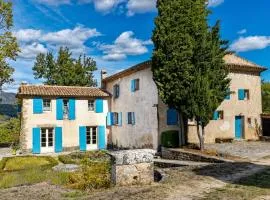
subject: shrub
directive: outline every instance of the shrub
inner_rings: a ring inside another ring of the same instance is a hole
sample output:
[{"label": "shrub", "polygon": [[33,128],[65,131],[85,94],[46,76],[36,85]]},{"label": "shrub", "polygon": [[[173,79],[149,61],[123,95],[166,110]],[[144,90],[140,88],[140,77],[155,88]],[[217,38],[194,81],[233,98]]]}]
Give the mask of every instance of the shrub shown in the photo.
[{"label": "shrub", "polygon": [[4,123],[0,125],[0,143],[19,143],[20,127],[20,120],[17,118],[11,118],[11,119]]},{"label": "shrub", "polygon": [[174,148],[179,147],[179,132],[174,130],[169,130],[171,131],[166,131],[162,133],[161,138],[161,143],[163,147]]}]

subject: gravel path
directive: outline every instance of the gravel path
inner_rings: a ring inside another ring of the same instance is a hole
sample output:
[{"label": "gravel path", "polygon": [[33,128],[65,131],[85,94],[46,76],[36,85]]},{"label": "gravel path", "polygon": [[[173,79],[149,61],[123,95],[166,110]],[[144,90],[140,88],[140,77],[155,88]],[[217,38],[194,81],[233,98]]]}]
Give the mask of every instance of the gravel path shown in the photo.
[{"label": "gravel path", "polygon": [[11,150],[10,148],[0,148],[0,161],[3,157],[7,157],[12,155]]},{"label": "gravel path", "polygon": [[230,155],[237,156],[248,159],[251,161],[257,161],[265,157],[269,157],[270,159],[270,143],[268,142],[234,142],[232,143],[212,144],[206,144],[206,148],[209,149],[213,149],[217,150],[218,153],[228,154]]}]

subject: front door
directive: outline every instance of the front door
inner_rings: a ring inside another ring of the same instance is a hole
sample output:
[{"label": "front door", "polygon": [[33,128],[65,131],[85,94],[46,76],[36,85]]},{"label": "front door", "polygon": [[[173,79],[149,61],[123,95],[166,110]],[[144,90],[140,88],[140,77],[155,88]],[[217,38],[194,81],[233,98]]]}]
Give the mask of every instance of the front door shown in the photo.
[{"label": "front door", "polygon": [[54,129],[52,128],[42,128],[41,131],[41,153],[49,153],[54,152]]},{"label": "front door", "polygon": [[243,137],[243,117],[241,116],[236,116],[235,119],[235,138],[238,139],[242,139]]},{"label": "front door", "polygon": [[87,150],[94,150],[98,149],[97,142],[97,127],[86,127],[86,140]]}]

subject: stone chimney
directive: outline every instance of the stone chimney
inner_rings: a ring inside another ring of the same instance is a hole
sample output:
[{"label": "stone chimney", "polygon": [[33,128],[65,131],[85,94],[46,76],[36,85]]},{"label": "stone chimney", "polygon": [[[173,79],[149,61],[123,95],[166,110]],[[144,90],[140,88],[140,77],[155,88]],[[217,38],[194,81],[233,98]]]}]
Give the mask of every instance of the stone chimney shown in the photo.
[{"label": "stone chimney", "polygon": [[105,70],[101,70],[101,88],[104,89],[105,89],[105,83],[104,85],[103,81],[107,76],[107,71]]}]

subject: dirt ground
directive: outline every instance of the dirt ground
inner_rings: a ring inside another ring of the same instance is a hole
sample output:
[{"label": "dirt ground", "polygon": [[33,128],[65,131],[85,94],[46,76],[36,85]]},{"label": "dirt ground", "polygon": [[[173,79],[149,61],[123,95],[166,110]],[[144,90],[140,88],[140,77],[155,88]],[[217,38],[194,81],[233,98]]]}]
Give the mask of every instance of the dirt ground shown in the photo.
[{"label": "dirt ground", "polygon": [[178,200],[199,199],[204,198],[205,195],[220,188],[224,188],[228,184],[233,183],[239,179],[256,173],[266,169],[268,166],[246,163],[226,163],[222,164],[218,164],[206,166],[202,166],[164,169],[158,169],[165,175],[160,183],[154,183],[149,186],[116,187],[105,190],[97,191],[81,192],[55,186],[48,183],[42,183],[30,186],[23,186],[0,190],[0,199],[12,199],[17,200],[26,199],[30,200],[34,199],[45,200],[74,199],[108,200],[106,199],[119,200],[129,199],[132,200],[139,200],[143,199],[150,200],[161,200],[165,199],[170,200]]}]

